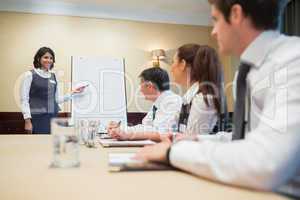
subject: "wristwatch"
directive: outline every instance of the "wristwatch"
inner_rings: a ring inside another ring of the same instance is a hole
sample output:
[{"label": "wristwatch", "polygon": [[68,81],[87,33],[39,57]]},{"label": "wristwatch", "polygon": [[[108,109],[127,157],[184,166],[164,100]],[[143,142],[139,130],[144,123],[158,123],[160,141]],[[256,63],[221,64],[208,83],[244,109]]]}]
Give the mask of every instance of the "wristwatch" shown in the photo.
[{"label": "wristwatch", "polygon": [[167,149],[166,156],[166,161],[169,166],[170,164],[170,156],[171,146]]}]

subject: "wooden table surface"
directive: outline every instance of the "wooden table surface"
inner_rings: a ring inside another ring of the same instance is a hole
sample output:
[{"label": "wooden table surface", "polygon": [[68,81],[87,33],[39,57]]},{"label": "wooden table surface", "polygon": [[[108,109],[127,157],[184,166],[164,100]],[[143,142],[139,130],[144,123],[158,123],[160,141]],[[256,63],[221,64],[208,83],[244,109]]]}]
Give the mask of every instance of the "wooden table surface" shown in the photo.
[{"label": "wooden table surface", "polygon": [[136,148],[113,148],[105,149],[101,147],[93,148],[80,147],[80,158],[81,164],[80,168],[66,169],[58,169],[48,168],[52,158],[52,138],[48,135],[0,135],[0,200],[61,200],[59,199],[74,200],[80,199],[89,200],[100,199],[115,200],[120,199],[141,200],[153,200],[157,199],[176,200],[194,200],[192,199],[219,200],[225,199],[232,200],[256,200],[260,199],[267,200],[283,200],[288,198],[271,193],[260,192],[237,188],[216,183],[178,171],[136,172],[128,172],[112,173],[108,171],[107,152],[129,152],[136,151]]}]

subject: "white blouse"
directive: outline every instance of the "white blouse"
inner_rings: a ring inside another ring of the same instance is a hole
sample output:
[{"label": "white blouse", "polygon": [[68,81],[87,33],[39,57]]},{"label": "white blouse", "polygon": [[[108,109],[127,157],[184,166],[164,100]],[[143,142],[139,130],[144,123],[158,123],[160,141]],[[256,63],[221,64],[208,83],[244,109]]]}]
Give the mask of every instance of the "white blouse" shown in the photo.
[{"label": "white blouse", "polygon": [[183,104],[190,104],[191,100],[193,102],[192,103],[186,129],[186,134],[209,134],[213,129],[216,123],[218,118],[217,116],[217,112],[213,103],[213,98],[211,95],[207,95],[207,98],[209,105],[207,106],[204,100],[204,97],[201,92],[199,93],[198,94],[199,87],[199,83],[197,82],[192,85],[188,90],[183,97]]}]

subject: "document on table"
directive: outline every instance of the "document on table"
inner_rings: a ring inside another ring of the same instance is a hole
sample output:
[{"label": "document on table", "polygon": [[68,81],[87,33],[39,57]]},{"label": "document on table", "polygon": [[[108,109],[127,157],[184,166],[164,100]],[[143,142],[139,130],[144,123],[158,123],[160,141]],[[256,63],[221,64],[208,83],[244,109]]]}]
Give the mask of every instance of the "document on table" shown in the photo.
[{"label": "document on table", "polygon": [[109,171],[113,172],[128,171],[135,171],[154,170],[169,170],[174,169],[170,166],[159,163],[141,161],[134,158],[135,154],[136,153],[109,153],[108,156],[109,156],[108,161],[109,159]]},{"label": "document on table", "polygon": [[112,139],[110,135],[108,134],[98,134],[99,138],[102,139]]},{"label": "document on table", "polygon": [[130,141],[121,141],[114,139],[101,139],[100,137],[99,142],[103,147],[142,147],[148,145],[152,145],[156,143],[150,140],[146,140]]}]

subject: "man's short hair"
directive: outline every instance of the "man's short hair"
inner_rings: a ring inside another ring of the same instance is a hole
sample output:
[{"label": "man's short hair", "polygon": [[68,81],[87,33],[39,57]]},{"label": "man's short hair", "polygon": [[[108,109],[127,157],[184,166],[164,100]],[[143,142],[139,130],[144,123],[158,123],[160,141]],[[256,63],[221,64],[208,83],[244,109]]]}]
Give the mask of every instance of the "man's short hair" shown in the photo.
[{"label": "man's short hair", "polygon": [[171,89],[170,88],[170,80],[167,71],[159,67],[153,67],[143,70],[139,76],[141,78],[145,81],[149,81],[149,82],[153,83],[160,92]]},{"label": "man's short hair", "polygon": [[250,17],[255,28],[261,30],[274,30],[278,28],[279,22],[280,10],[283,4],[282,4],[281,0],[208,0],[210,4],[215,5],[217,9],[221,11],[221,12],[224,16],[225,20],[229,23],[231,21],[229,21],[231,10],[232,7],[237,4],[241,6],[245,15],[245,16]]}]

